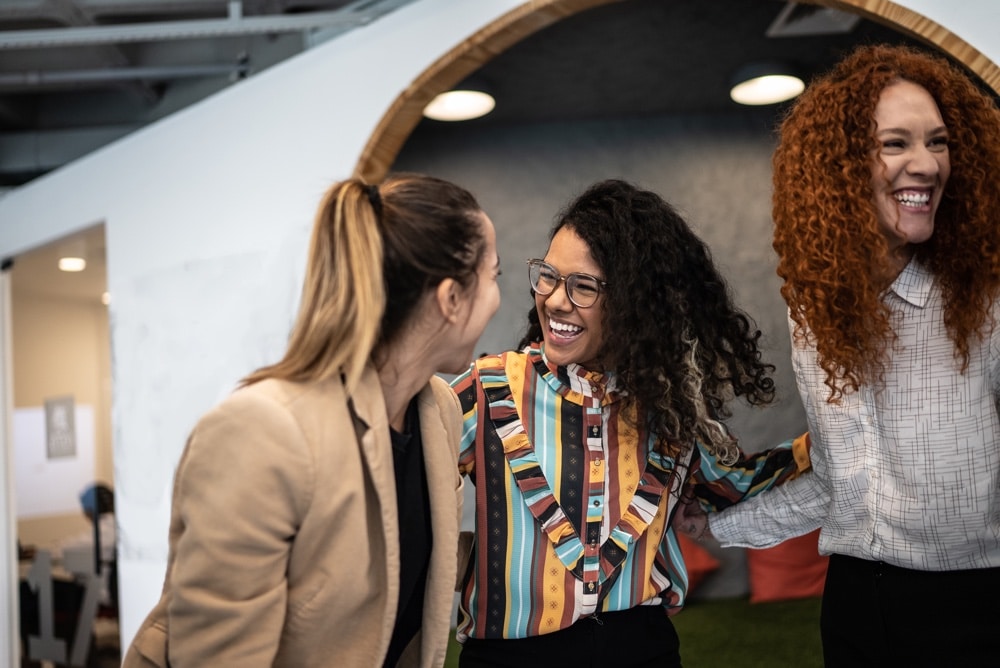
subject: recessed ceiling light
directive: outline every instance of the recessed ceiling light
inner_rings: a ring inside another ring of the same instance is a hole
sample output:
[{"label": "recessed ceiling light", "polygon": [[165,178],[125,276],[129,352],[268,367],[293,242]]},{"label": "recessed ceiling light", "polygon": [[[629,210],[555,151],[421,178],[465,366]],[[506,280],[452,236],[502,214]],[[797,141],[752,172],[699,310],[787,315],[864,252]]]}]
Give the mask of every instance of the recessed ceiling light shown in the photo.
[{"label": "recessed ceiling light", "polygon": [[86,259],[79,257],[71,257],[67,256],[59,259],[58,263],[58,267],[61,271],[68,272],[76,272],[83,271],[86,266]]},{"label": "recessed ceiling light", "polygon": [[495,108],[495,99],[490,95],[482,91],[474,90],[453,90],[437,95],[425,108],[423,114],[429,118],[442,121],[458,121],[474,119],[490,113]]},{"label": "recessed ceiling light", "polygon": [[787,66],[776,63],[757,63],[741,68],[735,77],[730,94],[733,101],[745,105],[763,105],[779,103],[793,98],[803,92],[806,84]]}]

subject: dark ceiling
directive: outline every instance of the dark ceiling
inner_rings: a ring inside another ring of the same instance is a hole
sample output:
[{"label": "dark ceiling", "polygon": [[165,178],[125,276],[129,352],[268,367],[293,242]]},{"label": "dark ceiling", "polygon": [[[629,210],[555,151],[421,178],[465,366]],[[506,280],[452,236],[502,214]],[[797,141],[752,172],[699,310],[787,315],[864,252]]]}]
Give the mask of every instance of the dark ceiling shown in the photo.
[{"label": "dark ceiling", "polygon": [[740,67],[758,61],[782,61],[806,76],[829,68],[853,44],[877,41],[907,42],[908,38],[879,24],[820,6],[772,0],[629,0],[601,6],[576,14],[523,40],[484,66],[474,77],[495,89],[498,101],[496,111],[484,119],[490,122],[598,118],[654,114],[723,113],[741,108],[729,98],[730,80]]},{"label": "dark ceiling", "polygon": [[[0,5],[0,186],[17,186],[105,144],[336,35],[406,5],[407,0],[57,0],[1,0]],[[827,68],[853,44],[877,41],[908,42],[907,37],[879,24],[819,6],[775,0],[624,0],[581,12],[524,39],[472,75],[498,98],[495,113],[472,123],[514,123],[546,120],[602,118],[655,114],[710,114],[734,112],[739,107],[728,98],[729,79],[740,66],[758,60],[782,60],[808,76]]]}]

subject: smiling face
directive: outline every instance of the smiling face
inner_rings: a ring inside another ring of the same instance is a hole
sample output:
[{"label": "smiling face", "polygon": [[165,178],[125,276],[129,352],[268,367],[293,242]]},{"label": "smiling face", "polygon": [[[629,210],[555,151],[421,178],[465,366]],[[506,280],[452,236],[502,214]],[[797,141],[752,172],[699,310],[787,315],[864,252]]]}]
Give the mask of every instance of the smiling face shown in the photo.
[{"label": "smiling face", "polygon": [[893,270],[897,275],[913,255],[913,246],[928,240],[933,234],[935,217],[950,171],[947,130],[936,103],[926,89],[909,81],[900,81],[883,89],[875,109],[876,137],[880,148],[872,160],[872,182],[880,229],[888,241]]},{"label": "smiling face", "polygon": [[[604,295],[600,294],[592,307],[578,308],[568,298],[565,281],[560,281],[553,292],[546,296],[535,293],[535,303],[542,329],[546,356],[551,363],[561,366],[576,363],[591,371],[603,370],[597,355],[603,343],[603,329],[602,322]],[[544,261],[556,269],[563,276],[578,272],[592,275],[603,280],[604,273],[593,258],[586,243],[570,227],[562,227],[553,237]]]}]

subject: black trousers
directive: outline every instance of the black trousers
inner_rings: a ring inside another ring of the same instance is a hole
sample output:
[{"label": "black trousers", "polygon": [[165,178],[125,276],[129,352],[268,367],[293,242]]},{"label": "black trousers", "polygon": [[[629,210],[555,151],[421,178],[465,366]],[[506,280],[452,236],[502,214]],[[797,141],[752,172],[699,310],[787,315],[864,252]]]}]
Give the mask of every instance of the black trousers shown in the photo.
[{"label": "black trousers", "polygon": [[484,640],[469,638],[463,646],[459,659],[459,668],[609,668],[681,668],[678,637],[672,623],[661,606],[639,606],[628,610],[599,614],[594,617],[580,619],[570,627],[553,633],[521,639]]},{"label": "black trousers", "polygon": [[1000,665],[1000,568],[940,572],[918,571],[840,555],[832,555],[829,563],[821,610],[821,629],[825,668],[903,667],[910,668],[994,668]]}]

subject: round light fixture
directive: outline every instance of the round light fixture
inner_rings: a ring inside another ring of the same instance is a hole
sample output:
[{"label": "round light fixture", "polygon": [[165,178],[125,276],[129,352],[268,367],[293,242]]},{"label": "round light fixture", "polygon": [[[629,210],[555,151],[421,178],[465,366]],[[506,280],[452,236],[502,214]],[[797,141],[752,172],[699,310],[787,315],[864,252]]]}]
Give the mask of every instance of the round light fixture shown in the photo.
[{"label": "round light fixture", "polygon": [[86,260],[81,257],[71,257],[67,256],[59,259],[58,263],[58,267],[61,271],[68,272],[79,272],[84,270],[86,266]]},{"label": "round light fixture", "polygon": [[495,108],[495,99],[490,95],[482,91],[474,90],[452,90],[438,95],[425,107],[423,115],[428,118],[443,121],[458,121],[474,119],[490,113]]},{"label": "round light fixture", "polygon": [[736,75],[730,94],[732,100],[742,105],[765,105],[779,103],[793,98],[802,93],[805,87],[803,80],[794,73],[786,65],[773,63],[759,63],[744,67]]}]

